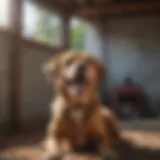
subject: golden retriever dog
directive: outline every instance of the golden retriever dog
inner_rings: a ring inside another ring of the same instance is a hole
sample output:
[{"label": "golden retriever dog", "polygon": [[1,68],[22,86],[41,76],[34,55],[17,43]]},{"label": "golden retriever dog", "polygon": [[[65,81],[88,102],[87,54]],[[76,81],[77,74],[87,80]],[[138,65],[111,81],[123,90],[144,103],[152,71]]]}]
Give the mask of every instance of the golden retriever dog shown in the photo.
[{"label": "golden retriever dog", "polygon": [[51,119],[49,124],[45,141],[44,146],[44,159],[53,159],[62,158],[65,154],[73,152],[80,150],[86,146],[90,144],[90,148],[94,149],[94,145],[101,158],[107,157],[111,150],[111,140],[118,138],[119,133],[116,120],[114,114],[108,109],[103,108],[100,102],[97,90],[97,88],[104,76],[104,69],[100,62],[94,57],[89,54],[73,51],[67,51],[54,56],[44,65],[44,71],[49,81],[53,84],[55,89],[56,95],[51,105]]}]

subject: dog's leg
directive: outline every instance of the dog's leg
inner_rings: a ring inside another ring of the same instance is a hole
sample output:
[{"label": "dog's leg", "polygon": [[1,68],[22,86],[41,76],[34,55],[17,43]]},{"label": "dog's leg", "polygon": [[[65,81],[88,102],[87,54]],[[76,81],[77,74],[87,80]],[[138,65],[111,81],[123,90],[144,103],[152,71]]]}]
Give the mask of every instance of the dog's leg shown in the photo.
[{"label": "dog's leg", "polygon": [[48,126],[47,131],[46,140],[44,142],[44,151],[42,156],[44,160],[55,159],[59,158],[60,157],[64,154],[70,151],[71,150],[71,146],[69,142],[70,141],[66,139],[62,139],[57,137],[59,134],[60,129],[64,127],[61,125],[65,125],[63,119],[64,116],[66,112],[65,106],[62,106],[60,102],[60,105],[58,100],[53,106],[55,106],[52,109],[52,114],[50,122]]},{"label": "dog's leg", "polygon": [[108,139],[104,139],[103,142],[102,140],[99,146],[99,151],[100,155],[103,160],[118,160],[118,155],[113,151],[111,146],[109,142],[109,136]]},{"label": "dog's leg", "polygon": [[54,127],[57,125],[54,123],[55,124],[51,123],[50,123],[48,127],[47,134],[46,138],[44,142],[43,147],[44,148],[42,156],[42,160],[59,159],[60,159],[61,156],[66,153],[70,151],[71,150],[71,146],[69,142],[70,141],[68,141],[64,139],[58,139],[56,136],[55,137],[53,132],[55,128],[53,128],[54,125]]},{"label": "dog's leg", "polygon": [[70,145],[69,141],[62,139],[64,140],[58,140],[55,138],[51,137],[47,139],[44,144],[44,150],[42,156],[42,160],[58,160],[62,158],[62,156],[64,156],[66,154],[71,152],[72,150],[71,146]]},{"label": "dog's leg", "polygon": [[59,146],[59,144],[56,139],[52,138],[54,137],[50,137],[48,138],[46,139],[48,140],[45,140],[43,148],[42,156],[42,160],[44,160],[57,159],[60,153]]},{"label": "dog's leg", "polygon": [[64,157],[63,160],[104,160],[102,159],[96,154],[87,153],[83,153],[79,154],[80,153],[76,154],[78,153],[74,153],[70,154]]},{"label": "dog's leg", "polygon": [[115,113],[110,112],[112,111],[106,108],[102,108],[101,112],[102,111],[103,118],[104,117],[106,129],[110,132],[110,138],[112,142],[113,140],[117,142],[121,139],[120,130],[118,126],[117,117],[113,114]]}]

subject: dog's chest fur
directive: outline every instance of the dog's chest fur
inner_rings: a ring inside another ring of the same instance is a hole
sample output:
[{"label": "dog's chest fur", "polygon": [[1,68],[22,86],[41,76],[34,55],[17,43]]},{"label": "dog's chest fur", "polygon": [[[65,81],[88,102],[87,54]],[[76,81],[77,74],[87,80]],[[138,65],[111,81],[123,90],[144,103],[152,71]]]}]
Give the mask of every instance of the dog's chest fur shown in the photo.
[{"label": "dog's chest fur", "polygon": [[85,109],[80,107],[78,108],[74,107],[76,108],[72,107],[68,109],[68,115],[71,121],[76,124],[78,125],[82,125],[84,121],[84,119],[86,115],[86,110]]},{"label": "dog's chest fur", "polygon": [[84,120],[85,113],[84,110],[80,109],[82,110],[79,109],[79,110],[74,109],[69,111],[71,112],[68,114],[70,114],[70,118],[74,123],[78,125],[82,125],[82,124]]}]

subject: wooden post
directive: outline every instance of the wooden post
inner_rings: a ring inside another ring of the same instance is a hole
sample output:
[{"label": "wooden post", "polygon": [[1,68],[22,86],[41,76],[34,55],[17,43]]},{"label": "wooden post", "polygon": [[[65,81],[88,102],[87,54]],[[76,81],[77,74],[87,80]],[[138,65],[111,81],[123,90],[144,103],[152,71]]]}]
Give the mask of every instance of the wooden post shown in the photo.
[{"label": "wooden post", "polygon": [[70,18],[67,14],[66,16],[62,16],[62,21],[61,36],[62,48],[67,49],[70,47]]},{"label": "wooden post", "polygon": [[16,131],[20,129],[20,124],[21,120],[20,115],[21,117],[21,74],[22,50],[22,42],[21,31],[22,23],[21,25],[22,17],[22,0],[12,0],[11,3],[11,16],[10,14],[11,22],[11,32],[12,30],[11,39],[11,46],[10,61],[9,65],[10,63],[10,122],[12,131]]}]

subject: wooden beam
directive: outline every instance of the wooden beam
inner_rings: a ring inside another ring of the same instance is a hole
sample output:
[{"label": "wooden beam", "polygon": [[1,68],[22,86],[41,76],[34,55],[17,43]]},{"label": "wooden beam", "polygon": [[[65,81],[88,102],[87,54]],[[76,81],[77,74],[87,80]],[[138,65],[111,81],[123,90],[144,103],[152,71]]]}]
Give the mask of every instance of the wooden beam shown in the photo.
[{"label": "wooden beam", "polygon": [[64,16],[62,17],[62,21],[61,36],[62,48],[67,49],[69,48],[70,44],[70,17],[68,16]]},{"label": "wooden beam", "polygon": [[98,6],[102,6],[110,4],[113,4],[114,2],[114,0],[94,0],[94,3]]},{"label": "wooden beam", "polygon": [[84,7],[86,8],[82,7],[84,8],[75,9],[75,14],[79,15],[80,16],[100,16],[105,14],[106,15],[120,15],[126,13],[136,13],[140,12],[149,11],[160,10],[160,2],[152,2],[148,3],[126,3],[115,5],[117,4],[111,4],[104,7],[96,7],[92,8]]},{"label": "wooden beam", "polygon": [[52,0],[54,1],[50,0],[31,0],[42,6],[46,8],[51,11],[55,11],[60,14],[63,15],[69,15],[71,14],[73,10],[72,6],[69,6],[64,3],[62,2],[64,1],[61,2],[57,0],[58,1]]},{"label": "wooden beam", "polygon": [[21,24],[22,16],[22,0],[12,0],[11,3],[11,37],[11,45],[10,62],[10,90],[10,116],[11,128],[15,130],[16,132],[19,128],[20,130],[21,120],[21,90],[22,92],[21,83],[21,71],[22,65],[21,67],[22,57],[22,39],[21,34],[22,22]]},{"label": "wooden beam", "polygon": [[86,3],[89,7],[93,7],[95,3],[94,4],[94,0],[86,0]]},{"label": "wooden beam", "polygon": [[79,4],[78,2],[79,6],[93,7],[95,3],[94,0],[78,0]]},{"label": "wooden beam", "polygon": [[77,0],[70,0],[71,4],[72,2],[72,7],[76,7],[78,5]]}]

